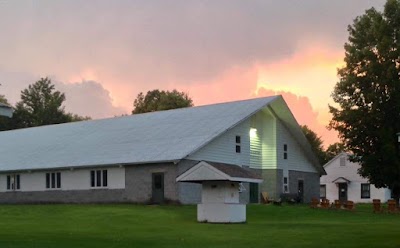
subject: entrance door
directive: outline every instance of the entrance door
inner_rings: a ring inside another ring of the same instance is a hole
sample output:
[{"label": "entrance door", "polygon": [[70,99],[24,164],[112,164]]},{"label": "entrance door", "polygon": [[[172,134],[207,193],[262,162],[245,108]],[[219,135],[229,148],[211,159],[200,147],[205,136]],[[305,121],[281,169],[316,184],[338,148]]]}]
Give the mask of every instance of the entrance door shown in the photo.
[{"label": "entrance door", "polygon": [[339,182],[338,187],[339,193],[338,191],[339,196],[339,198],[338,196],[340,202],[346,202],[348,198],[347,193],[348,187],[347,183],[340,183]]},{"label": "entrance door", "polygon": [[258,203],[259,191],[259,184],[257,183],[250,183],[250,203]]},{"label": "entrance door", "polygon": [[152,176],[152,199],[153,203],[159,204],[164,202],[164,173],[153,173]]},{"label": "entrance door", "polygon": [[298,192],[299,202],[303,203],[304,199],[304,182],[303,180],[299,180],[298,183]]}]

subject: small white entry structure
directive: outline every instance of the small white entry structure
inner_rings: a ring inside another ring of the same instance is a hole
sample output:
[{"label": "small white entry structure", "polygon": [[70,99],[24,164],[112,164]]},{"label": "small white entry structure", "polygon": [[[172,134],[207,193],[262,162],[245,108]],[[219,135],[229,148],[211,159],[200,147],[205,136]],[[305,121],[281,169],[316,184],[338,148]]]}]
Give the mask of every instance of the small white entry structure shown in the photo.
[{"label": "small white entry structure", "polygon": [[241,182],[261,183],[262,179],[250,172],[236,165],[211,162],[202,161],[179,176],[176,180],[178,182],[183,182],[202,183],[202,202],[197,207],[197,219],[199,222],[222,223],[239,223],[246,222],[246,205],[239,202],[239,190]]}]

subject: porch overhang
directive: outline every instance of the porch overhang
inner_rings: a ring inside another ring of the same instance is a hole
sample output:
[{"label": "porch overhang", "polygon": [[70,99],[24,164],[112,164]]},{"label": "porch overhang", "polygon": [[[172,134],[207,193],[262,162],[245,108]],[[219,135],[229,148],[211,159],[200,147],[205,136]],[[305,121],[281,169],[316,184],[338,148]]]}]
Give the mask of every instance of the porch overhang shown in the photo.
[{"label": "porch overhang", "polygon": [[338,178],[332,181],[332,183],[337,183],[335,184],[343,183],[350,184],[351,182],[351,181],[343,177],[338,177]]}]

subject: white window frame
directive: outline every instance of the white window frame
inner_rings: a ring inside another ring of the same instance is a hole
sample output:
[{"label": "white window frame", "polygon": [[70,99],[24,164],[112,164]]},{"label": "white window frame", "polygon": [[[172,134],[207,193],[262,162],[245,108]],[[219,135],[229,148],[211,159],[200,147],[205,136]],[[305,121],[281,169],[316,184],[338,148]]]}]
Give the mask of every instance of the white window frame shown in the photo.
[{"label": "white window frame", "polygon": [[[289,193],[289,177],[284,176],[283,181],[283,193]],[[286,184],[285,181],[285,177],[286,179]]]},{"label": "white window frame", "polygon": [[[60,190],[62,187],[62,173],[60,172],[46,172],[45,175],[45,186],[46,190]],[[47,187],[47,175],[49,175],[49,187]],[[54,181],[53,180],[53,174],[54,176]],[[54,187],[53,188],[53,183],[54,183]],[[59,178],[58,176],[59,174]]]},{"label": "white window frame", "polygon": [[[7,191],[20,191],[21,189],[21,175],[17,173],[18,174],[8,174],[6,177],[6,187]],[[18,186],[20,187],[17,187]]]},{"label": "white window frame", "polygon": [[[322,199],[326,199],[326,184],[321,184],[320,187],[320,198]],[[324,188],[324,196],[321,195],[321,189]]]},{"label": "white window frame", "polygon": [[[94,189],[107,188],[109,187],[109,181],[108,177],[109,173],[108,174],[108,169],[92,169],[94,170],[90,170],[89,177],[90,188]],[[99,180],[98,179],[98,173],[100,173],[100,185],[98,185]],[[94,173],[94,177],[92,180],[92,173]],[[103,179],[106,178],[106,180]],[[106,181],[106,183],[103,182]],[[107,185],[104,185],[105,184]]]}]

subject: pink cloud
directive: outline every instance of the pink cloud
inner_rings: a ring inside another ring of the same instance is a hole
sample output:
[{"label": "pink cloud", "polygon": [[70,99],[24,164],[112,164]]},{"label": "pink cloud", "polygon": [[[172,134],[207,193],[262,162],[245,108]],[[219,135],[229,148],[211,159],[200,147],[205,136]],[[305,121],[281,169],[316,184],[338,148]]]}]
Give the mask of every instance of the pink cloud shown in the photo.
[{"label": "pink cloud", "polygon": [[[308,97],[303,96],[299,96],[293,93],[285,91],[275,91],[270,89],[260,88],[257,93],[257,97],[276,95],[282,95],[292,112],[294,116],[300,125],[306,125],[320,136],[324,142],[325,147],[326,146],[335,142],[338,142],[338,137],[336,132],[331,130],[327,130],[326,123],[330,122],[328,118],[322,123],[319,121],[320,113],[313,108]],[[331,118],[328,114],[323,116]]]}]

